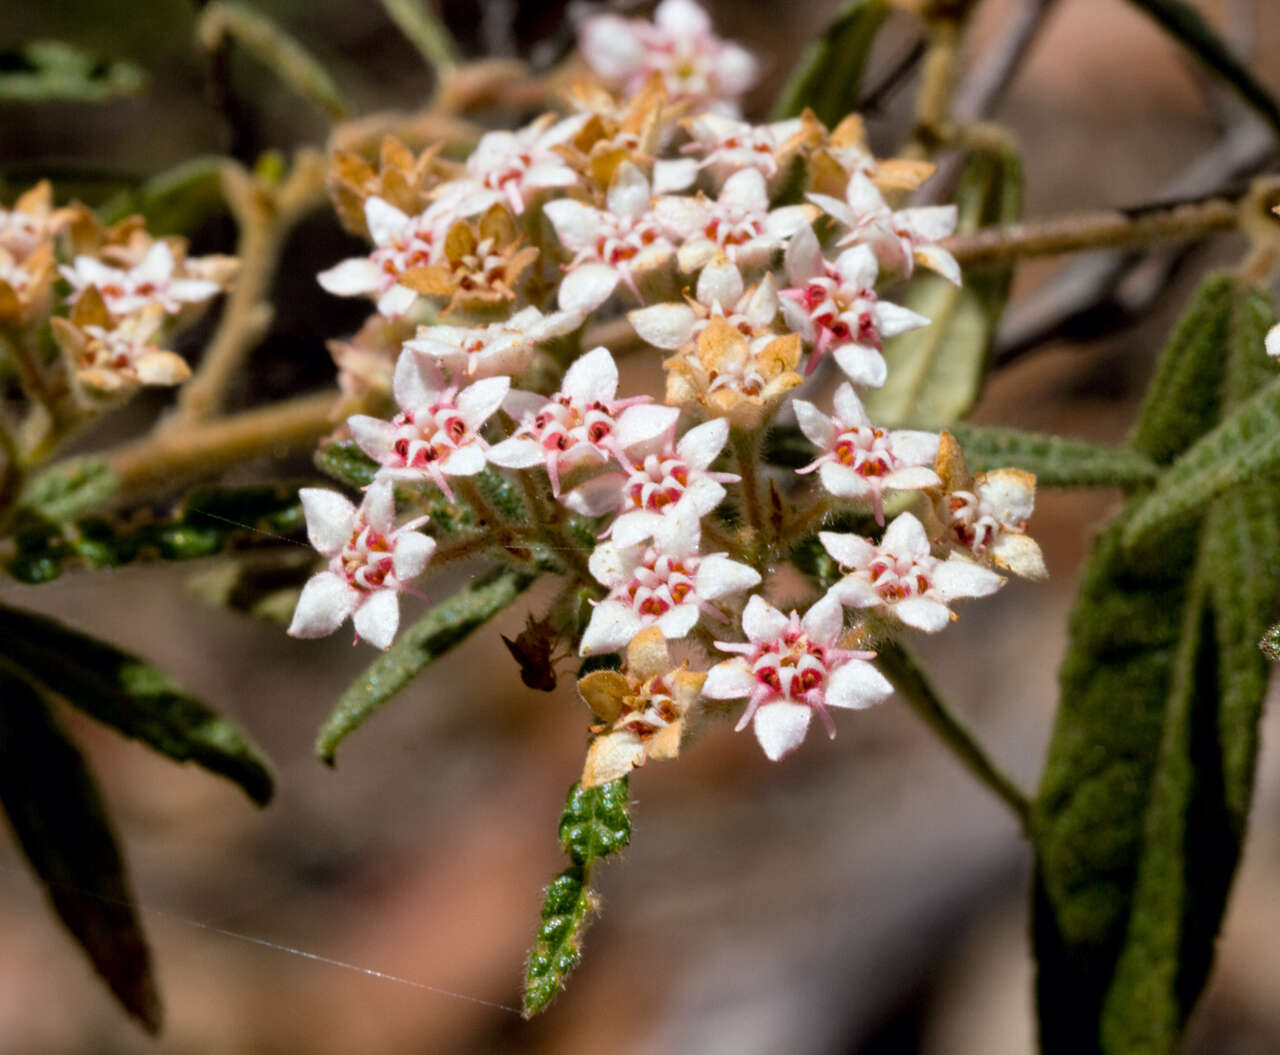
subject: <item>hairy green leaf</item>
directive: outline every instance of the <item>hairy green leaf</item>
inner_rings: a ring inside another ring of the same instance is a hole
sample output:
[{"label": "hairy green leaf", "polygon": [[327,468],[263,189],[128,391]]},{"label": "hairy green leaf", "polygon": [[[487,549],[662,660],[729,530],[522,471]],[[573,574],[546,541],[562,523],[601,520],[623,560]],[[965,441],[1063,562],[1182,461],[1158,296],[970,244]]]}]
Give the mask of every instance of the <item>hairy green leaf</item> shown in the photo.
[{"label": "hairy green leaf", "polygon": [[316,467],[329,476],[356,489],[366,487],[372,482],[380,466],[371,458],[352,440],[330,442],[319,447],[315,456]]},{"label": "hairy green leaf", "polygon": [[21,497],[21,505],[26,509],[51,522],[57,523],[73,519],[94,509],[110,499],[119,489],[119,480],[104,460],[93,455],[65,460],[33,478],[27,485]]},{"label": "hairy green leaf", "polygon": [[1230,47],[1218,36],[1195,8],[1184,0],[1129,0],[1132,4],[1150,17],[1195,57],[1230,84],[1240,96],[1274,127],[1280,131],[1280,105],[1263,85],[1236,56]]},{"label": "hairy green leaf", "polygon": [[1039,487],[1127,486],[1152,483],[1159,473],[1158,467],[1146,456],[1130,449],[1107,446],[1078,438],[1023,431],[1019,429],[956,423],[948,427],[961,445],[971,471],[978,472],[1004,467],[1016,467],[1035,474]]},{"label": "hairy green leaf", "polygon": [[581,940],[594,904],[594,898],[587,885],[582,866],[574,864],[558,875],[547,888],[541,912],[541,920],[528,961],[523,1002],[523,1017],[530,1018],[544,1010],[561,990],[577,964],[581,954]]},{"label": "hairy green leaf", "polygon": [[559,836],[567,854],[575,864],[589,867],[594,860],[620,850],[629,843],[631,830],[628,809],[628,781],[626,777],[592,788],[583,788],[577,783],[571,788],[559,824]]},{"label": "hairy green leaf", "polygon": [[186,693],[163,672],[139,658],[46,617],[0,605],[0,638],[8,644],[0,663],[16,670],[101,722],[175,760],[195,763],[238,784],[255,803],[265,804],[272,795],[273,781],[268,762],[241,730]]},{"label": "hairy green leaf", "polygon": [[46,40],[33,42],[0,52],[0,102],[38,103],[43,102],[69,102],[98,103],[136,94],[146,86],[147,77],[140,67],[124,61],[106,61],[66,42]]},{"label": "hairy green leaf", "polygon": [[204,49],[211,51],[221,46],[225,36],[229,36],[248,50],[299,96],[324,110],[333,118],[342,118],[351,112],[337,85],[321,63],[280,25],[252,6],[232,0],[214,0],[202,8],[197,25],[198,40]]},{"label": "hairy green leaf", "polygon": [[889,10],[887,0],[850,0],[820,37],[809,45],[778,97],[771,118],[777,120],[799,116],[807,106],[830,128],[855,109],[866,64],[876,35]]},{"label": "hairy green leaf", "polygon": [[159,1032],[164,1012],[151,970],[150,956],[122,858],[97,786],[82,756],[57,723],[44,699],[23,680],[0,668],[0,802],[23,851],[45,889],[51,905],[125,1009],[151,1033]]},{"label": "hairy green leaf", "polygon": [[[931,273],[915,277],[902,303],[933,321],[928,325],[890,339],[885,344],[884,355],[888,365],[888,379],[882,388],[869,392],[865,398],[866,410],[873,421],[893,427],[910,423],[923,427],[948,426],[966,413],[975,402],[988,369],[995,330],[1007,297],[1012,271],[1008,266],[969,273],[960,288]],[[974,152],[964,168],[956,195],[959,211],[958,232],[969,232],[983,225],[1015,222],[1021,214],[1022,171],[1017,155]]]},{"label": "hairy green leaf", "polygon": [[510,568],[502,567],[464,587],[448,599],[432,606],[416,624],[401,632],[396,642],[366,669],[364,673],[348,687],[318,734],[315,750],[321,760],[332,766],[338,745],[418,674],[513,602],[535,579],[535,575]]}]

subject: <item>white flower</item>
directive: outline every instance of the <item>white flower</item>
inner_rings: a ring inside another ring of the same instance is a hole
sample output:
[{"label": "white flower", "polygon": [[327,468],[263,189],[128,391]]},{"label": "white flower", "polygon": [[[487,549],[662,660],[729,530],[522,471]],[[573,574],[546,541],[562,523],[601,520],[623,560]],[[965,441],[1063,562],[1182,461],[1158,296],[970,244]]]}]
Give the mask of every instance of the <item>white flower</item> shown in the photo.
[{"label": "white flower", "polygon": [[420,353],[408,348],[399,355],[393,379],[393,392],[401,411],[391,422],[365,415],[355,415],[347,420],[353,436],[360,448],[381,466],[388,479],[431,481],[452,499],[446,477],[475,475],[486,467],[485,442],[478,434],[482,424],[497,410],[509,390],[510,379],[506,376],[483,379],[459,391],[457,386],[445,386],[436,365]]},{"label": "white flower", "polygon": [[425,515],[395,528],[393,490],[390,480],[376,480],[368,488],[359,509],[340,494],[325,489],[305,488],[300,490],[311,545],[330,561],[328,570],[316,574],[305,584],[288,631],[291,636],[307,638],[326,636],[352,616],[357,636],[384,650],[391,644],[399,624],[398,593],[423,571],[435,549],[436,541],[415,529],[427,521]]},{"label": "white flower", "polygon": [[668,641],[685,637],[704,613],[723,622],[727,617],[710,602],[758,585],[762,578],[754,569],[728,559],[724,554],[700,555],[700,529],[697,519],[684,513],[665,517],[652,542],[620,547],[615,541],[600,542],[590,558],[589,567],[596,579],[611,590],[608,596],[596,606],[581,641],[580,653],[584,655],[621,650],[642,630],[656,625]]},{"label": "white flower", "polygon": [[461,218],[483,212],[495,203],[505,203],[517,216],[522,213],[536,194],[549,189],[573,187],[581,178],[553,148],[570,140],[586,124],[587,114],[557,120],[553,114],[546,114],[518,131],[499,130],[485,133],[466,162],[467,177],[444,185],[437,200],[448,203]]},{"label": "white flower", "polygon": [[814,349],[805,372],[811,374],[824,354],[830,350],[843,371],[855,383],[871,387],[882,386],[888,373],[882,353],[883,339],[929,324],[929,318],[878,298],[874,288],[879,271],[874,251],[868,245],[858,245],[844,251],[833,264],[825,260],[812,228],[806,224],[788,243],[785,260],[790,288],[779,291],[783,316],[793,331],[801,333]]},{"label": "white flower", "polygon": [[782,247],[787,239],[812,220],[816,213],[811,205],[786,206],[770,211],[764,177],[758,169],[748,168],[734,173],[725,183],[718,198],[663,196],[656,201],[654,211],[666,228],[681,242],[677,257],[681,271],[697,270],[722,254],[741,268],[748,269],[766,264],[774,251]]},{"label": "white flower", "polygon": [[1280,324],[1269,329],[1265,337],[1265,349],[1267,354],[1274,358],[1280,358]]},{"label": "white flower", "polygon": [[683,148],[686,152],[705,154],[698,168],[708,168],[720,179],[725,179],[729,174],[745,168],[757,168],[767,180],[773,180],[781,171],[781,164],[797,150],[805,136],[806,121],[799,117],[762,125],[755,125],[712,112],[707,112],[684,122],[692,141]]},{"label": "white flower", "polygon": [[627,459],[624,472],[605,473],[586,482],[565,496],[563,501],[572,511],[588,516],[598,516],[614,511],[622,512],[609,528],[614,541],[623,546],[633,545],[652,537],[662,525],[664,516],[686,511],[698,519],[711,512],[725,497],[724,482],[739,482],[740,477],[734,474],[710,471],[709,466],[719,454],[728,438],[729,426],[725,418],[717,418],[691,429],[673,446],[669,438],[662,450]]},{"label": "white flower", "polygon": [[820,541],[829,554],[849,573],[831,588],[828,596],[834,596],[844,605],[854,608],[877,608],[906,625],[932,633],[943,629],[954,616],[947,604],[957,598],[987,596],[997,590],[1005,581],[993,572],[954,555],[943,562],[932,556],[927,536],[919,520],[907,512],[892,520],[879,545],[855,535],[819,532]]},{"label": "white flower", "polygon": [[954,205],[922,207],[893,211],[870,179],[863,172],[855,172],[848,183],[845,202],[823,194],[809,194],[809,199],[850,230],[836,243],[841,246],[858,243],[871,245],[882,267],[910,277],[915,262],[932,269],[957,286],[961,284],[961,273],[955,258],[935,243],[953,233],[957,220],[957,211]]},{"label": "white flower", "polygon": [[678,409],[649,405],[647,395],[617,400],[618,372],[610,352],[599,346],[576,360],[564,375],[561,390],[551,397],[513,390],[505,400],[505,409],[520,423],[514,435],[490,449],[487,458],[494,464],[519,470],[545,464],[555,497],[560,497],[560,478],[570,470],[593,461],[602,464],[612,456],[625,461],[629,447],[657,442],[675,429]]},{"label": "white flower", "polygon": [[638,336],[651,345],[666,350],[679,350],[691,345],[714,317],[721,316],[746,336],[752,339],[772,334],[779,307],[778,293],[771,273],[757,285],[745,290],[740,270],[724,256],[703,267],[699,274],[694,301],[682,304],[666,303],[631,311],[627,316]]},{"label": "white flower", "polygon": [[429,356],[449,371],[451,378],[467,377],[476,379],[501,375],[515,376],[525,371],[536,344],[572,331],[582,324],[582,314],[572,312],[559,312],[545,316],[536,308],[529,306],[505,321],[467,328],[440,324],[418,327],[416,339],[404,342],[405,347]]},{"label": "white flower", "polygon": [[822,453],[815,461],[796,471],[804,474],[818,469],[823,487],[835,497],[854,499],[871,498],[877,523],[883,524],[883,492],[887,490],[916,490],[940,486],[941,480],[932,467],[937,457],[939,438],[937,434],[910,430],[887,431],[872,424],[851,385],[845,383],[838,388],[834,396],[835,416],[827,417],[808,401],[795,400],[793,404],[798,424],[805,435]]},{"label": "white flower", "polygon": [[421,214],[410,217],[378,196],[369,196],[364,205],[366,223],[375,246],[370,256],[350,258],[317,275],[318,283],[329,293],[340,296],[372,295],[376,298],[378,312],[391,318],[405,314],[419,295],[407,286],[399,284],[399,278],[407,271],[429,265],[437,260],[447,231],[454,217],[451,209],[434,204]]},{"label": "white flower", "polygon": [[736,113],[736,99],[750,88],[759,76],[759,63],[745,49],[714,36],[708,14],[691,0],[665,0],[656,7],[653,24],[606,14],[586,19],[579,30],[579,43],[587,63],[601,76],[621,85],[628,97],[640,91],[651,73],[660,73],[671,100],[699,107],[711,106]]},{"label": "white flower", "polygon": [[716,641],[717,648],[739,655],[710,669],[701,695],[713,699],[747,698],[748,703],[736,728],[740,731],[754,719],[754,731],[767,757],[776,761],[803,742],[812,714],[817,711],[832,739],[836,728],[828,707],[862,709],[879,702],[892,693],[892,685],[868,662],[875,653],[842,649],[837,644],[843,629],[843,614],[839,603],[829,595],[816,602],[802,618],[793,610],[788,618],[758,595],[751,597],[741,619],[749,644]]},{"label": "white flower", "polygon": [[59,270],[78,296],[88,285],[97,288],[108,310],[116,317],[139,312],[151,304],[159,304],[167,314],[176,314],[187,304],[201,303],[221,291],[217,282],[196,278],[176,277],[173,252],[164,240],[156,240],[136,266],[126,269],[109,266],[90,256],[76,256],[72,266],[61,266]]},{"label": "white flower", "polygon": [[630,162],[621,162],[613,175],[606,199],[607,208],[604,212],[572,199],[561,199],[548,203],[543,210],[566,249],[574,254],[558,294],[559,306],[566,311],[590,312],[607,300],[621,280],[640,299],[635,276],[666,265],[676,249],[652,206],[651,186],[641,171]]}]

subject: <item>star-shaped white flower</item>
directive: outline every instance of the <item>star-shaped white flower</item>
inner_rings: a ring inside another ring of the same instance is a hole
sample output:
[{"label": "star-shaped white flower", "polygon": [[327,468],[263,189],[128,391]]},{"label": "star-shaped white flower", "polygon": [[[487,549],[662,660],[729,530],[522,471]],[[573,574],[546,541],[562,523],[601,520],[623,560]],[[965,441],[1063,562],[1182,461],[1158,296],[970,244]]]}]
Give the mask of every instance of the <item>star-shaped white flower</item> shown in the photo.
[{"label": "star-shaped white flower", "polygon": [[607,300],[621,280],[641,300],[635,277],[667,265],[676,249],[654,208],[650,185],[643,173],[630,162],[621,162],[612,177],[603,212],[568,197],[548,203],[543,210],[566,249],[574,255],[557,297],[561,309],[588,313]]},{"label": "star-shaped white flower", "polygon": [[441,324],[419,327],[416,338],[405,342],[405,347],[429,356],[447,370],[452,378],[479,379],[498,375],[517,376],[527,367],[535,346],[548,339],[570,332],[582,324],[582,314],[573,312],[558,312],[544,316],[537,308],[527,307],[505,321],[472,327],[460,327]]},{"label": "star-shaped white flower", "polygon": [[782,163],[791,157],[805,139],[806,121],[799,117],[762,125],[755,125],[713,112],[706,112],[684,122],[692,141],[683,148],[685,152],[704,154],[698,168],[708,168],[719,179],[726,179],[731,173],[747,168],[757,168],[768,182],[780,175]]},{"label": "star-shaped white flower", "polygon": [[310,578],[303,588],[288,633],[299,638],[323,637],[337,629],[348,617],[352,617],[357,637],[385,650],[391,644],[399,624],[398,593],[406,589],[406,584],[423,572],[437,545],[434,540],[416,529],[429,519],[424,515],[395,528],[392,482],[382,479],[369,485],[359,509],[337,492],[315,488],[300,489],[310,542],[329,562],[329,568]]},{"label": "star-shaped white flower", "polygon": [[883,524],[883,493],[887,490],[917,490],[940,486],[941,480],[932,467],[937,457],[939,438],[937,434],[912,430],[887,431],[873,425],[851,385],[845,383],[838,388],[834,397],[835,414],[831,417],[824,415],[811,403],[799,400],[793,402],[798,424],[805,435],[822,453],[815,461],[796,471],[804,474],[818,469],[823,488],[836,497],[852,499],[871,498],[877,523]]},{"label": "star-shaped white flower", "polygon": [[576,467],[594,462],[602,465],[612,457],[625,461],[629,447],[658,443],[674,430],[679,410],[650,404],[647,395],[617,399],[618,372],[609,350],[599,346],[576,360],[564,375],[561,390],[550,397],[514,390],[506,397],[505,409],[519,423],[514,435],[489,449],[488,458],[493,464],[520,470],[544,464],[552,484],[553,494],[559,499],[561,477]]},{"label": "star-shaped white flower", "polygon": [[164,240],[156,240],[139,263],[128,269],[109,266],[90,256],[82,255],[75,258],[72,266],[60,266],[59,271],[72,287],[74,296],[78,296],[88,285],[97,288],[108,310],[116,317],[140,312],[150,304],[159,304],[167,314],[177,314],[185,305],[203,302],[217,294],[221,287],[215,282],[204,279],[175,276],[175,261],[171,248]]},{"label": "star-shaped white flower", "polygon": [[458,216],[464,217],[483,212],[495,203],[505,203],[516,216],[523,213],[535,196],[547,190],[569,188],[580,183],[580,176],[554,148],[570,140],[587,121],[586,114],[557,120],[553,114],[546,114],[517,131],[498,130],[485,133],[465,164],[467,176],[441,188],[437,200],[448,203]]},{"label": "star-shaped white flower", "polygon": [[750,339],[772,334],[779,307],[778,293],[772,274],[767,274],[761,282],[746,290],[738,266],[721,257],[707,265],[699,274],[694,301],[683,303],[665,303],[631,311],[627,316],[638,336],[657,348],[675,351],[691,346],[713,317],[721,316]]},{"label": "star-shaped white flower", "polygon": [[431,481],[452,500],[447,476],[472,476],[482,471],[486,465],[485,449],[487,445],[479,433],[480,426],[496,411],[509,391],[510,379],[504,376],[482,379],[459,391],[456,385],[445,386],[438,368],[428,357],[410,348],[400,354],[393,377],[393,392],[401,410],[391,422],[366,415],[355,415],[347,420],[354,439],[367,455],[384,467],[382,471],[389,479]]},{"label": "star-shaped white flower", "polygon": [[865,173],[855,172],[850,178],[844,201],[824,194],[809,194],[809,199],[849,230],[838,240],[837,245],[870,244],[883,268],[910,276],[915,262],[935,271],[957,286],[961,284],[961,273],[955,257],[935,243],[953,233],[958,218],[955,205],[917,207],[894,211]]},{"label": "star-shaped white flower", "polygon": [[722,255],[744,270],[765,265],[775,251],[783,247],[787,240],[817,215],[812,205],[792,205],[770,210],[764,177],[758,169],[750,168],[736,172],[726,180],[718,198],[666,196],[657,199],[654,210],[665,227],[681,242],[677,257],[681,271],[697,270]]},{"label": "star-shaped white flower", "polygon": [[589,567],[596,579],[611,590],[608,596],[595,607],[580,644],[580,654],[587,655],[622,650],[642,630],[655,625],[669,641],[687,636],[704,613],[722,622],[727,618],[712,602],[758,585],[762,578],[754,569],[729,559],[723,554],[700,555],[700,523],[687,513],[665,517],[652,542],[620,547],[615,541],[600,542],[590,558]]},{"label": "star-shaped white flower", "polygon": [[902,513],[891,522],[879,544],[852,534],[818,533],[823,547],[848,573],[828,591],[845,606],[860,609],[874,608],[904,624],[931,633],[943,629],[954,616],[947,604],[959,598],[992,595],[1004,582],[1002,576],[955,555],[943,561],[932,556],[930,544],[920,521],[908,513]]},{"label": "star-shaped white flower", "polygon": [[856,245],[844,251],[833,264],[824,258],[812,227],[805,225],[788,243],[785,262],[790,287],[780,291],[782,314],[793,331],[801,333],[813,349],[805,373],[812,373],[823,355],[830,352],[846,375],[857,384],[880,388],[888,375],[882,352],[884,339],[929,324],[929,318],[879,298],[874,289],[879,270],[874,251],[867,245]]},{"label": "star-shaped white flower", "polygon": [[412,289],[399,283],[399,277],[409,270],[430,265],[438,260],[446,233],[454,218],[453,210],[437,203],[412,218],[378,196],[369,196],[364,205],[366,223],[375,247],[369,256],[349,258],[317,275],[318,283],[329,293],[340,296],[374,296],[381,315],[393,317],[405,314],[419,295]]},{"label": "star-shaped white flower", "polygon": [[748,703],[736,728],[738,732],[753,720],[755,733],[767,757],[776,761],[803,743],[813,713],[817,711],[832,739],[837,732],[828,708],[865,709],[892,694],[892,686],[869,662],[874,652],[842,649],[837,644],[843,630],[843,613],[839,603],[829,593],[800,617],[794,609],[787,617],[757,594],[751,597],[742,615],[742,626],[749,643],[715,642],[718,648],[738,655],[710,669],[701,695],[713,699],[748,699]]}]

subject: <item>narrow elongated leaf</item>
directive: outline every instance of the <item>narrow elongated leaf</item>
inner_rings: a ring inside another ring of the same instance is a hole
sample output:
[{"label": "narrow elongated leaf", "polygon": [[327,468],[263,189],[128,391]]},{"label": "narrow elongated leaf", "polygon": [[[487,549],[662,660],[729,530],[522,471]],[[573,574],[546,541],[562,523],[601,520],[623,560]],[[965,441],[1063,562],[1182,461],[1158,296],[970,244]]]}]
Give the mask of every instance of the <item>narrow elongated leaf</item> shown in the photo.
[{"label": "narrow elongated leaf", "polygon": [[166,674],[139,658],[43,616],[0,606],[0,637],[7,645],[0,663],[16,670],[101,722],[175,760],[195,763],[238,784],[259,806],[268,802],[274,786],[268,762],[241,730],[180,689]]},{"label": "narrow elongated leaf", "polygon": [[98,103],[136,94],[146,85],[146,74],[133,63],[104,60],[66,42],[46,40],[33,42],[0,52],[0,102],[38,103],[43,102],[67,102]]},{"label": "narrow elongated leaf", "polygon": [[59,726],[43,698],[23,680],[0,669],[0,805],[57,914],[126,1010],[151,1033],[159,1032],[163,1013],[151,967],[150,956],[126,874],[125,865],[96,785],[80,753]]},{"label": "narrow elongated leaf", "polygon": [[1081,439],[992,426],[977,426],[956,422],[948,428],[961,444],[969,467],[975,472],[1009,466],[1023,469],[1036,474],[1038,487],[1129,486],[1154,482],[1160,470],[1151,459],[1134,450],[1108,446]]},{"label": "narrow elongated leaf", "polygon": [[887,0],[850,0],[823,34],[807,48],[777,100],[772,115],[773,121],[798,116],[807,106],[830,128],[856,108],[861,81],[874,39],[889,10]]},{"label": "narrow elongated leaf", "polygon": [[316,452],[315,463],[320,470],[335,479],[352,487],[361,488],[368,486],[381,466],[371,458],[352,440],[344,440],[322,445]]},{"label": "narrow elongated leaf", "polygon": [[541,920],[527,966],[523,1016],[530,1018],[544,1010],[561,990],[579,961],[582,936],[598,901],[588,885],[592,868],[599,860],[624,848],[630,840],[631,825],[628,810],[629,780],[625,777],[588,790],[576,783],[570,788],[559,824],[560,839],[573,864],[554,879],[545,894]]},{"label": "narrow elongated leaf", "polygon": [[[883,353],[888,365],[888,379],[883,387],[866,394],[866,411],[875,422],[891,426],[911,424],[923,427],[948,426],[967,412],[975,402],[988,369],[996,325],[1005,304],[1012,272],[1009,267],[967,273],[960,288],[931,273],[917,273],[902,303],[931,320],[929,325],[887,340]],[[958,232],[968,232],[984,225],[1015,222],[1021,214],[1022,171],[1017,156],[974,152],[963,170],[956,197],[959,210]]]},{"label": "narrow elongated leaf", "polygon": [[1242,98],[1274,127],[1280,130],[1280,105],[1262,84],[1236,56],[1229,46],[1218,36],[1195,8],[1184,0],[1129,0],[1132,4],[1149,16],[1196,58],[1232,85]]},{"label": "narrow elongated leaf", "polygon": [[342,741],[423,670],[509,605],[534,581],[535,575],[509,568],[499,568],[492,573],[468,585],[446,600],[435,605],[414,625],[401,633],[397,641],[367,669],[346,691],[318,734],[315,750],[321,760],[332,766],[337,748]]},{"label": "narrow elongated leaf", "polygon": [[450,33],[424,0],[382,0],[382,6],[392,20],[439,76],[449,72],[458,65],[458,48]]}]

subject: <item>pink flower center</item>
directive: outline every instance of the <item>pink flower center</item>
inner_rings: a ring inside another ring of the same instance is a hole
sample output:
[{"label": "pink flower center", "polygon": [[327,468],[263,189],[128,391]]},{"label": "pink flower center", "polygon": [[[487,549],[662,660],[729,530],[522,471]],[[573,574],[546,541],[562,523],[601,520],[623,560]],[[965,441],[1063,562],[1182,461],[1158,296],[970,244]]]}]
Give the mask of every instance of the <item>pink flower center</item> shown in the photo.
[{"label": "pink flower center", "polygon": [[367,524],[359,523],[341,552],[337,562],[348,583],[362,590],[369,591],[382,588],[393,570],[392,547],[390,541]]}]

